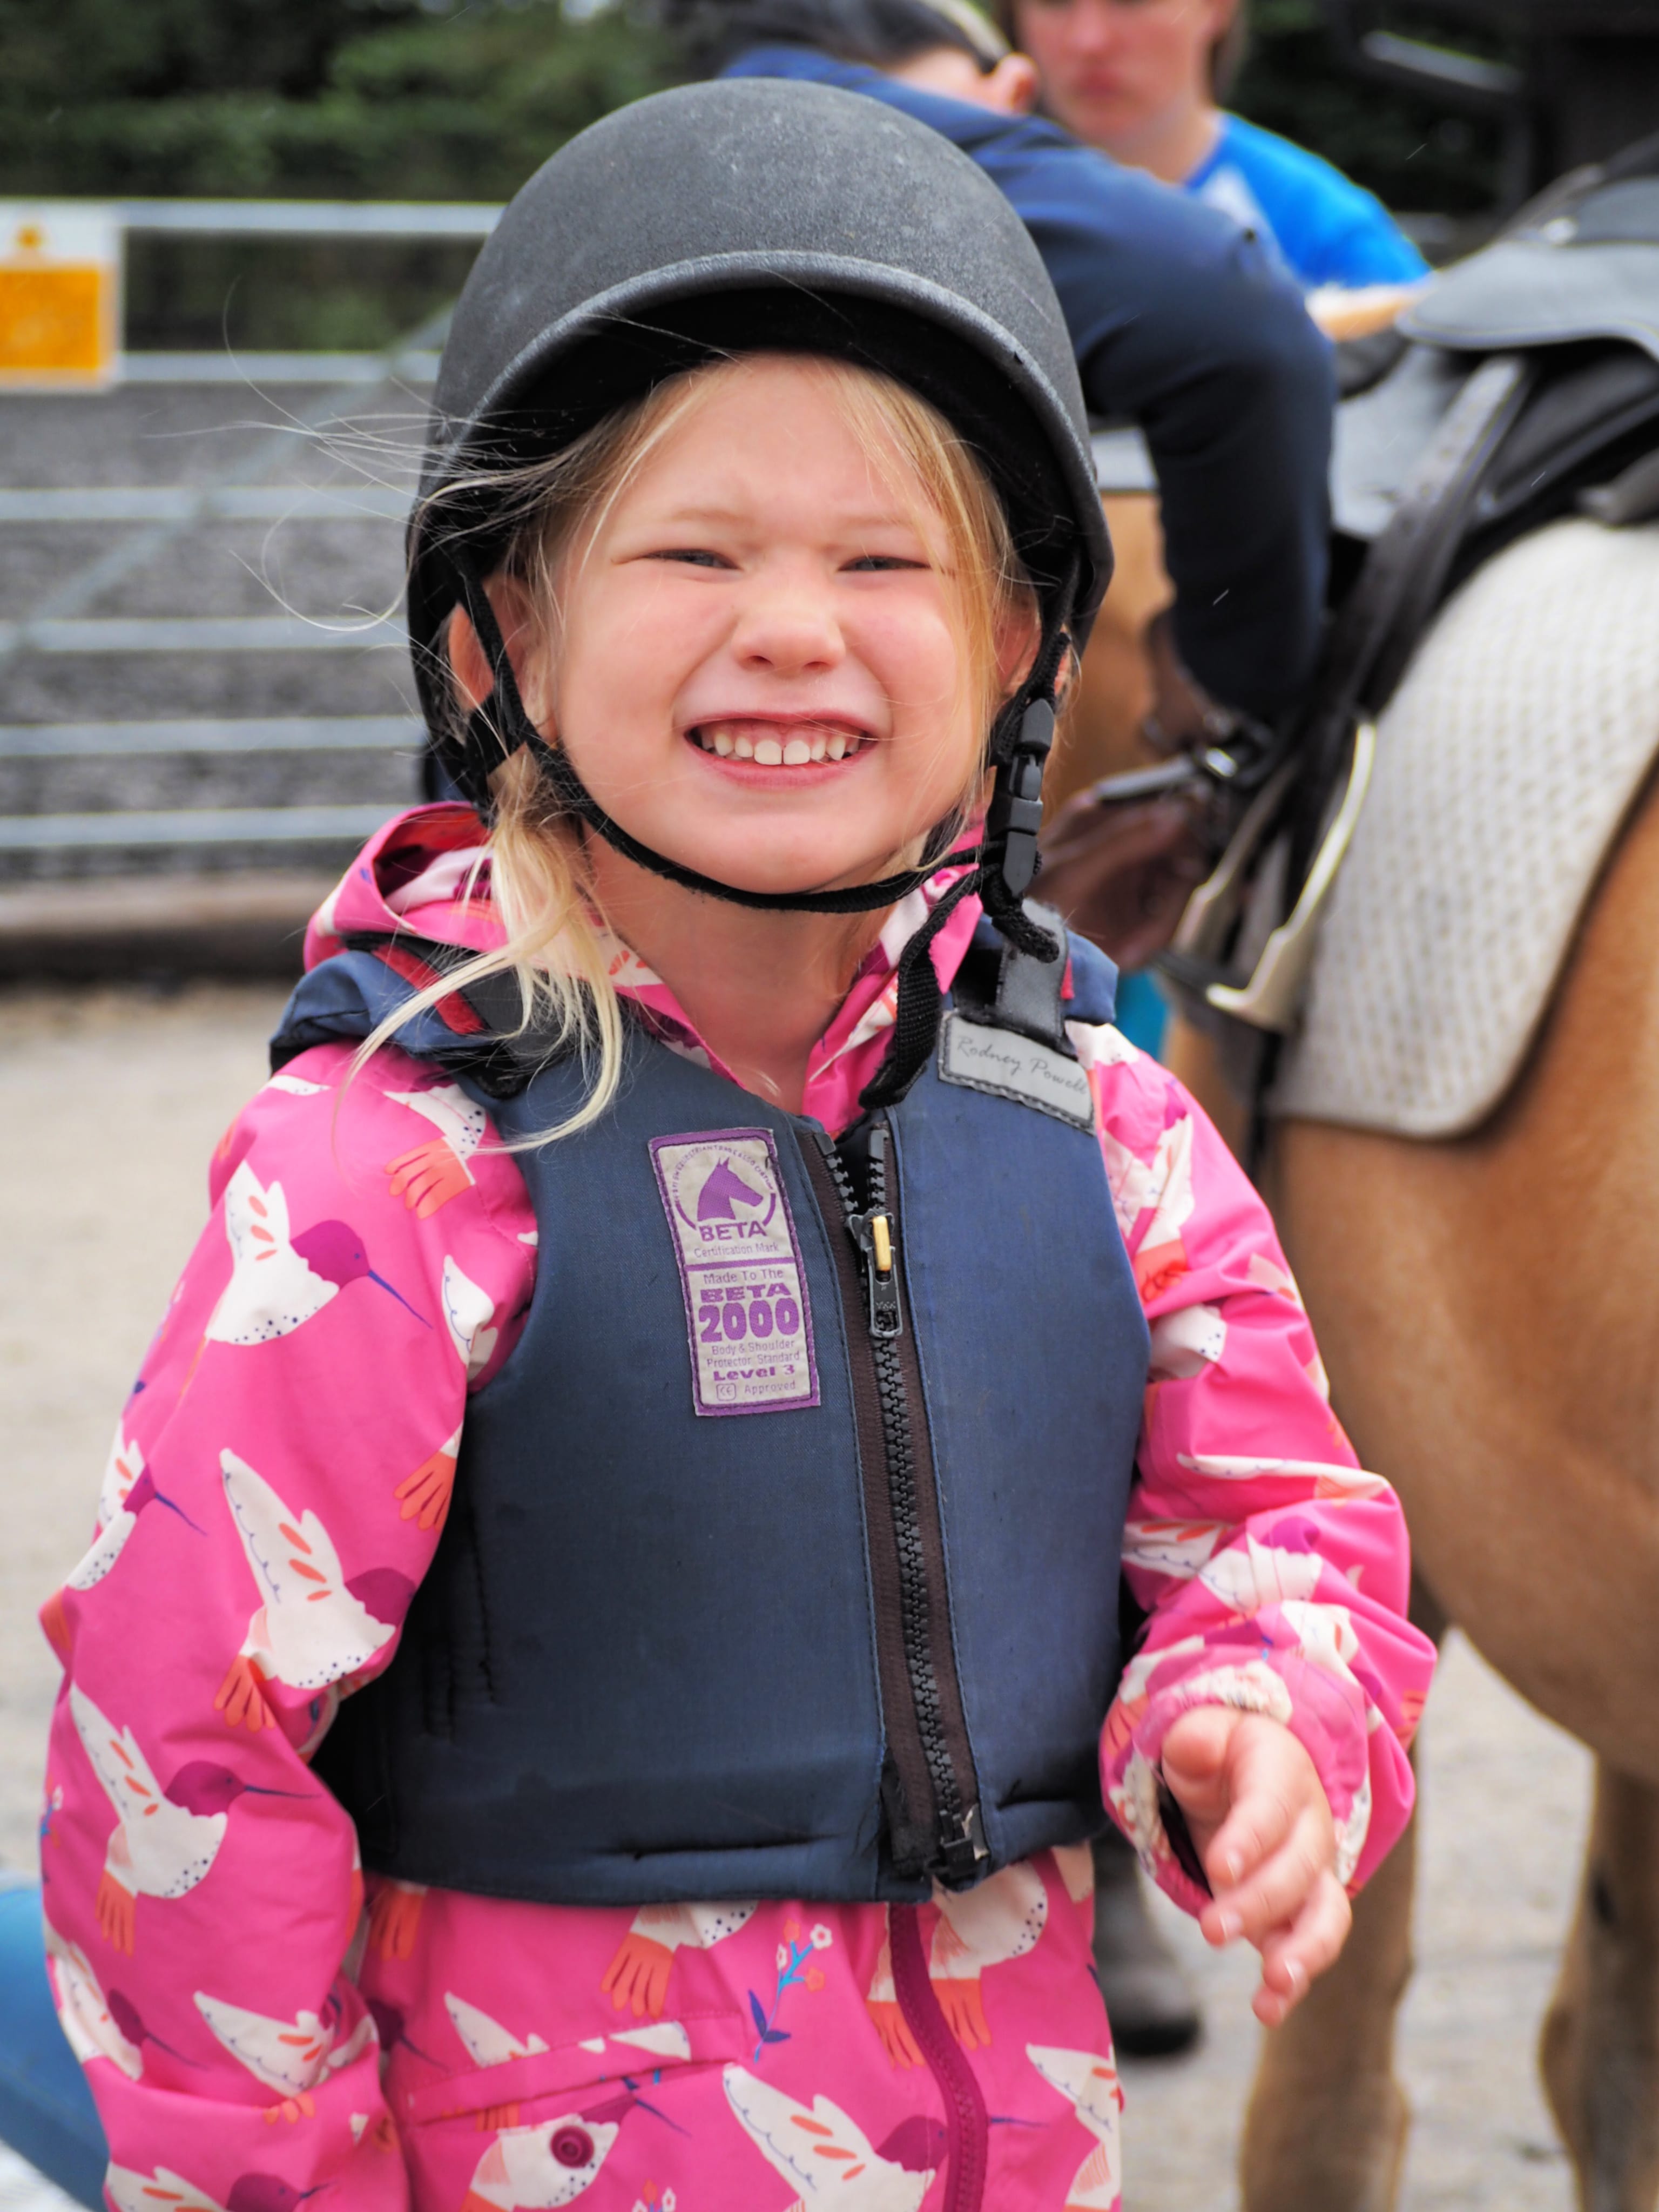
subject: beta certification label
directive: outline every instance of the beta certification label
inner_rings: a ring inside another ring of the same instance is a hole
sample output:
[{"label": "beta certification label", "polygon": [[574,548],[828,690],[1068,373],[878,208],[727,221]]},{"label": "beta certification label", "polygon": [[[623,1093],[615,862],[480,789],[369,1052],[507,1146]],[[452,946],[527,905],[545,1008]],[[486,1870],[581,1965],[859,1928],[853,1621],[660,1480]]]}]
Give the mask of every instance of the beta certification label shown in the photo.
[{"label": "beta certification label", "polygon": [[789,1410],[819,1403],[810,1314],[799,1248],[770,1131],[739,1129],[653,1139],[648,1147],[674,1240],[686,1308],[696,1413],[710,1416]]}]

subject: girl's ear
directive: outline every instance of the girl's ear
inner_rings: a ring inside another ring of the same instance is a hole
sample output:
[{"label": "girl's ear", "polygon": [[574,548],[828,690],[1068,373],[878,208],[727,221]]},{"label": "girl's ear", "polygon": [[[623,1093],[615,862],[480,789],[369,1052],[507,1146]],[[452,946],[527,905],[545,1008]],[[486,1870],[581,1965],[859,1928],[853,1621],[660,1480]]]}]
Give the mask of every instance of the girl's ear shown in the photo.
[{"label": "girl's ear", "polygon": [[1036,658],[1041,640],[1041,623],[1036,607],[1029,605],[1011,610],[1004,617],[998,629],[996,655],[999,677],[1004,696],[1011,696],[1027,676]]},{"label": "girl's ear", "polygon": [[[517,578],[499,574],[488,580],[484,587],[507,650],[508,658],[527,714],[540,728],[544,702],[545,661],[528,591]],[[466,610],[459,605],[450,616],[447,643],[451,672],[458,693],[469,713],[483,704],[494,690],[494,675],[487,655]]]}]

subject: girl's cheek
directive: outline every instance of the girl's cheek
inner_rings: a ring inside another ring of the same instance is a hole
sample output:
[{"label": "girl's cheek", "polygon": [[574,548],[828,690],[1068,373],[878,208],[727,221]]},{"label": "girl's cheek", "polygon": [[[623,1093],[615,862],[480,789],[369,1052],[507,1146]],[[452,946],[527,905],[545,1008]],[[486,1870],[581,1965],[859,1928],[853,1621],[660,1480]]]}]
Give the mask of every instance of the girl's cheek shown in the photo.
[{"label": "girl's cheek", "polygon": [[959,654],[955,635],[945,617],[934,605],[895,608],[860,627],[866,657],[883,681],[883,688],[894,701],[929,699],[947,694],[956,682]]}]

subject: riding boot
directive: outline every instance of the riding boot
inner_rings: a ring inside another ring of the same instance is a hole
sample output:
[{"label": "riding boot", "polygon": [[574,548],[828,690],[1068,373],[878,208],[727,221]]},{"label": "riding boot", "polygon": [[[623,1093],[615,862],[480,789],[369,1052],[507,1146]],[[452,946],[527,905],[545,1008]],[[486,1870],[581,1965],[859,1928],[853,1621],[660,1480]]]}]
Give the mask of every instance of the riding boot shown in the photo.
[{"label": "riding boot", "polygon": [[1118,2052],[1136,2057],[1168,2057],[1187,2050],[1199,2039],[1202,2023],[1197,2001],[1183,1969],[1148,1915],[1134,1850],[1115,1828],[1109,1828],[1092,1843],[1096,1884],[1093,1948],[1096,1970]]}]

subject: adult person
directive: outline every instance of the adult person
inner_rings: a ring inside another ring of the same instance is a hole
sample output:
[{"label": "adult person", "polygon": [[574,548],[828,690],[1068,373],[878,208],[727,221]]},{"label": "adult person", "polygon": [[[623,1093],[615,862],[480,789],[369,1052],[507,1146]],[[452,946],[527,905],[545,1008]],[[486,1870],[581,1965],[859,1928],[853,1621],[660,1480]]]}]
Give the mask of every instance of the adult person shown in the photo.
[{"label": "adult person", "polygon": [[1085,143],[1228,212],[1272,241],[1286,265],[1308,292],[1413,284],[1429,273],[1421,255],[1377,199],[1316,155],[1222,106],[1242,60],[1247,30],[1245,0],[999,0],[1007,36],[1036,64],[1042,107]]}]

